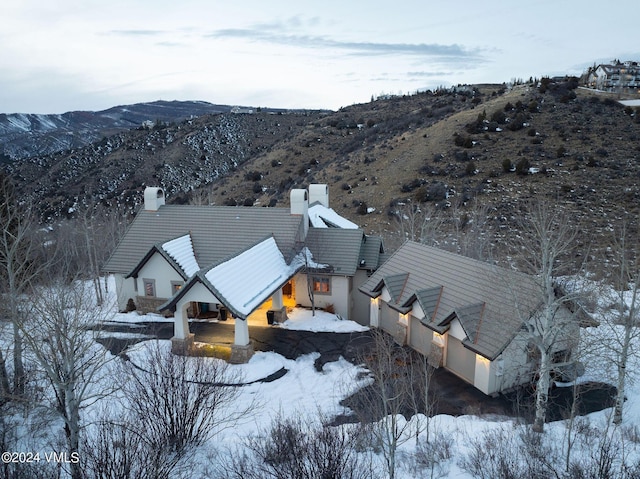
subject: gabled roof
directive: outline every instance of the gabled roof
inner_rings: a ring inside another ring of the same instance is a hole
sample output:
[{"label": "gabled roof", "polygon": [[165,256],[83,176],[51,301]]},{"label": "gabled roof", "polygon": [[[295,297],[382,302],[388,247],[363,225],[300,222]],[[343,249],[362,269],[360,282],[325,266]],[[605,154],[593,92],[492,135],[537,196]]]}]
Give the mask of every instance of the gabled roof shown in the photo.
[{"label": "gabled roof", "polygon": [[200,270],[200,267],[197,261],[193,247],[192,239],[190,234],[187,234],[169,241],[162,244],[161,247],[180,267],[189,278]]},{"label": "gabled roof", "polygon": [[[360,287],[360,291],[372,297],[378,297],[385,285],[393,299],[388,305],[402,312],[408,312],[416,300],[425,314],[424,324],[435,331],[442,333],[447,330],[452,320],[458,319],[467,336],[463,345],[492,360],[499,355],[522,327],[522,316],[528,317],[538,306],[537,295],[539,290],[533,277],[503,269],[493,265],[410,241],[404,244]],[[404,286],[399,287],[404,278]]]},{"label": "gabled roof", "polygon": [[[414,295],[425,315],[424,322],[428,323],[434,321],[439,305],[443,289],[442,285],[426,289],[416,291]],[[409,298],[405,305],[412,304],[412,298]]]},{"label": "gabled roof", "polygon": [[381,259],[384,252],[384,248],[382,238],[378,236],[367,236],[365,235],[361,246],[360,255],[360,259],[358,267],[362,269],[366,269],[372,271],[377,269],[382,262]]},{"label": "gabled roof", "polygon": [[155,253],[160,254],[185,280],[194,275],[200,269],[194,254],[190,233],[166,242],[158,243],[152,246],[149,250],[126,277],[136,277],[142,268]]},{"label": "gabled roof", "polygon": [[163,310],[173,308],[182,297],[197,283],[201,283],[237,318],[245,319],[296,274],[305,265],[301,255],[296,256],[290,264],[286,262],[273,237],[269,237],[246,249],[238,254],[226,259],[207,269],[203,269],[190,279],[178,293],[159,309]]},{"label": "gabled roof", "polygon": [[479,339],[479,333],[482,326],[482,322],[486,305],[485,301],[480,303],[470,304],[455,309],[455,314],[467,336],[468,340],[475,345]]},{"label": "gabled roof", "polygon": [[200,266],[212,265],[254,244],[267,236],[272,235],[285,258],[289,260],[296,254],[298,243],[302,238],[302,215],[291,215],[289,208],[272,208],[178,205],[163,205],[156,211],[140,210],[103,269],[105,272],[129,274],[134,266],[155,246],[163,244],[190,232],[194,254]]},{"label": "gabled roof", "polygon": [[362,247],[366,238],[363,231],[359,229],[325,228],[310,228],[308,232],[305,244],[311,252],[314,260],[318,263],[329,265],[331,273],[341,275],[350,276],[354,275],[359,265],[362,258],[361,253]]},{"label": "gabled roof", "polygon": [[406,284],[409,277],[409,273],[400,273],[396,274],[383,276],[383,282],[390,294],[392,299],[395,303],[400,304],[399,300],[402,296]]}]

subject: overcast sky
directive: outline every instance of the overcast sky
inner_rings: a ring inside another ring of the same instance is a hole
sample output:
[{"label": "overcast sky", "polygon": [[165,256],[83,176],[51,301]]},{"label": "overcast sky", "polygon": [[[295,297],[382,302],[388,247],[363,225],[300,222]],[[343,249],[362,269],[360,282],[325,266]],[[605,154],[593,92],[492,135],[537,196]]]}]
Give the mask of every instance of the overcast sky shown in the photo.
[{"label": "overcast sky", "polygon": [[507,82],[512,79],[581,73],[590,65],[618,59],[640,61],[638,25],[640,6],[639,0],[615,0],[607,3],[590,0],[476,1],[369,1],[185,0],[2,0],[0,7],[0,112],[59,113],[74,110],[101,110],[117,105],[158,100],[196,100],[235,105],[333,109],[366,101],[382,93],[404,93],[461,83]]}]

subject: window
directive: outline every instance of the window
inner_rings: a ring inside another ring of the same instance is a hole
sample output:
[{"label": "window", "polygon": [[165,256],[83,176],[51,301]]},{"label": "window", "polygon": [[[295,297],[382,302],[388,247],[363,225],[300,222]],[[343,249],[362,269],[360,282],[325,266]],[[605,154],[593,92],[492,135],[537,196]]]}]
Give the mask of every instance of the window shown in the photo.
[{"label": "window", "polygon": [[184,284],[183,282],[179,281],[171,281],[171,289],[172,295],[176,294],[179,290],[181,290]]},{"label": "window", "polygon": [[313,292],[320,294],[331,294],[331,286],[330,277],[313,276],[312,280],[313,286]]},{"label": "window", "polygon": [[553,364],[565,363],[569,362],[571,358],[571,350],[567,349],[565,350],[558,351],[554,353],[553,352],[552,363],[555,363]]},{"label": "window", "polygon": [[151,279],[143,279],[144,289],[145,296],[151,297],[155,297],[156,296],[155,291],[155,280]]},{"label": "window", "polygon": [[530,363],[535,363],[539,362],[541,356],[540,351],[536,345],[531,341],[528,342],[526,352],[527,350],[527,362]]}]

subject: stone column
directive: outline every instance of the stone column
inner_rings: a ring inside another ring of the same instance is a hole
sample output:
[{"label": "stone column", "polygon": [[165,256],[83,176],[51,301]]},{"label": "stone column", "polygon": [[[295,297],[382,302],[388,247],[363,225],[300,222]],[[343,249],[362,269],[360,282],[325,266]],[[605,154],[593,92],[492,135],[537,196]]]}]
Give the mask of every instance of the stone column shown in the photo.
[{"label": "stone column", "polygon": [[253,347],[250,341],[249,334],[248,323],[247,319],[234,318],[235,323],[234,336],[234,343],[231,347],[231,355],[229,362],[233,364],[240,364],[247,363],[253,354]]},{"label": "stone column", "polygon": [[195,335],[190,332],[187,314],[186,313],[188,304],[177,303],[174,315],[174,335],[171,341],[171,349],[173,354],[182,355],[189,355],[193,348]]}]

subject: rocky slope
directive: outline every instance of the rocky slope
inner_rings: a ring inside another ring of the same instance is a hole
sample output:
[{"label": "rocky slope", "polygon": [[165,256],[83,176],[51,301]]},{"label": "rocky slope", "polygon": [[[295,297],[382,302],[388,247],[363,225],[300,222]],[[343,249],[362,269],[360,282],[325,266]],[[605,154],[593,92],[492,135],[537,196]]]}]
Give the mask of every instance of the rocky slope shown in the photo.
[{"label": "rocky slope", "polygon": [[158,101],[154,102],[114,107],[106,110],[96,112],[86,111],[77,111],[60,114],[0,114],[0,160],[9,161],[39,155],[44,155],[88,145],[114,133],[139,127],[145,122],[161,122],[168,123],[206,114],[229,112],[232,107],[224,105],[216,105],[205,102],[187,101]]},{"label": "rocky slope", "polygon": [[71,214],[77,208],[102,202],[117,208],[128,208],[133,212],[141,200],[141,192],[147,184],[164,186],[168,196],[174,201],[186,201],[186,193],[224,177],[244,162],[273,147],[275,143],[305,127],[310,118],[318,118],[322,113],[307,113],[276,114],[263,112],[254,114],[232,113],[202,116],[174,124],[160,123],[151,128],[139,128],[115,134],[91,145],[50,155],[30,157],[7,164],[5,168],[15,179],[19,193],[37,204],[45,220],[51,220]]},{"label": "rocky slope", "polygon": [[[572,226],[580,232],[577,241],[594,256],[608,257],[612,229],[622,218],[630,221],[632,230],[636,231],[640,210],[640,112],[620,105],[615,98],[577,88],[574,80],[518,86],[508,91],[494,86],[477,86],[477,91],[465,100],[461,92],[437,92],[349,107],[312,125],[301,134],[254,160],[212,186],[210,196],[218,204],[272,203],[275,199],[286,203],[287,187],[315,182],[329,183],[332,204],[341,213],[366,228],[370,232],[385,235],[389,244],[402,242],[397,221],[406,205],[441,214],[443,223],[440,230],[450,233],[439,240],[455,242],[465,227],[473,236],[472,224],[478,207],[485,211],[484,226],[490,231],[489,248],[500,248],[517,230],[517,222],[528,198],[544,198],[567,213]],[[460,245],[439,243],[445,247],[461,251]]]}]

